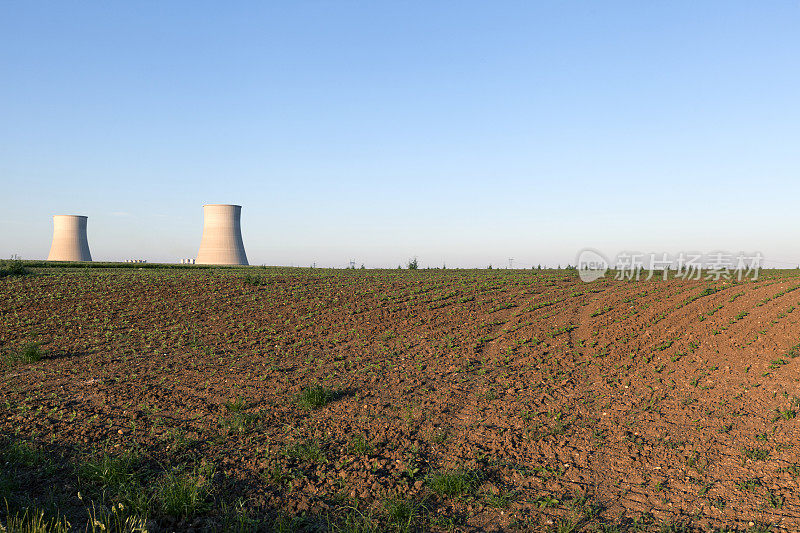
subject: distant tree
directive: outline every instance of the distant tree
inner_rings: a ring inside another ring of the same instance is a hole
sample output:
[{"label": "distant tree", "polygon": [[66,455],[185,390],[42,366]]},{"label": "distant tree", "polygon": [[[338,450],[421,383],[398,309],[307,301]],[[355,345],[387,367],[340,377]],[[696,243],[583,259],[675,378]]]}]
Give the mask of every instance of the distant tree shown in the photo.
[{"label": "distant tree", "polygon": [[417,257],[413,257],[407,264],[407,268],[410,270],[417,270],[418,268],[418,261]]}]

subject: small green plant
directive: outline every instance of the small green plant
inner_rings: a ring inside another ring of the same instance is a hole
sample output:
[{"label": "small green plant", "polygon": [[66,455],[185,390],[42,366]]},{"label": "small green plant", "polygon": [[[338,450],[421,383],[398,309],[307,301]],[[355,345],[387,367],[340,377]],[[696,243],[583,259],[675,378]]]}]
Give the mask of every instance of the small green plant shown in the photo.
[{"label": "small green plant", "polygon": [[566,518],[559,519],[552,530],[555,533],[572,533],[577,531],[580,524],[579,518],[575,517],[568,517]]},{"label": "small green plant", "polygon": [[44,354],[40,347],[40,343],[29,343],[16,352],[10,354],[6,354],[3,358],[6,365],[9,366],[14,366],[20,364],[28,364],[37,362],[41,360]]},{"label": "small green plant", "polygon": [[417,518],[419,517],[422,505],[409,499],[398,498],[394,498],[387,501],[384,505],[384,511],[387,523],[393,529],[399,532],[404,532],[411,531]]},{"label": "small green plant", "polygon": [[767,495],[769,502],[770,506],[775,509],[782,509],[785,501],[784,497],[778,494],[773,493],[772,491],[768,490]]},{"label": "small green plant", "polygon": [[534,502],[539,509],[544,509],[557,506],[561,503],[559,499],[550,494],[544,494],[546,495],[539,496]]},{"label": "small green plant", "polygon": [[311,410],[325,406],[333,400],[336,396],[335,392],[320,385],[312,385],[302,389],[298,396],[297,401],[300,406],[306,410]]},{"label": "small green plant", "polygon": [[797,415],[797,411],[793,409],[789,409],[781,410],[780,408],[776,408],[776,414],[772,420],[774,422],[782,419],[787,420],[794,419]]},{"label": "small green plant", "polygon": [[486,506],[496,508],[508,508],[517,496],[517,491],[503,491],[501,490],[496,493],[492,493],[488,492],[483,494],[482,497],[483,502]]},{"label": "small green plant", "polygon": [[323,463],[327,462],[327,458],[319,442],[314,439],[309,439],[291,444],[286,450],[286,456],[312,463]]},{"label": "small green plant", "polygon": [[190,517],[206,509],[208,499],[211,493],[212,486],[211,484],[215,473],[212,465],[206,464],[190,470],[180,467],[174,469],[163,476],[158,482],[155,493],[161,510],[164,514],[178,518]]},{"label": "small green plant", "polygon": [[737,488],[744,491],[753,491],[757,489],[757,488],[761,486],[761,481],[757,478],[750,478],[748,479],[742,480],[737,483]]},{"label": "small green plant", "polygon": [[234,400],[228,401],[224,404],[228,411],[233,412],[240,412],[244,411],[247,406],[246,400],[243,398],[237,398]]},{"label": "small green plant", "polygon": [[441,496],[455,497],[465,495],[473,491],[480,481],[481,477],[478,472],[464,469],[441,471],[432,474],[428,481],[428,485],[431,491]]},{"label": "small green plant", "polygon": [[248,430],[258,419],[258,415],[253,413],[249,413],[244,410],[248,407],[246,400],[242,398],[238,398],[224,404],[227,410],[230,414],[226,417],[221,417],[219,421],[221,427],[230,429],[241,432]]},{"label": "small green plant", "polygon": [[357,435],[352,436],[348,445],[348,449],[350,453],[357,455],[368,455],[372,450],[372,446],[363,435]]},{"label": "small green plant", "polygon": [[289,481],[293,478],[291,471],[287,471],[278,460],[271,461],[269,466],[264,474],[264,478],[273,484],[280,486]]},{"label": "small green plant", "polygon": [[768,368],[768,369],[773,370],[780,368],[780,367],[789,363],[790,362],[785,359],[782,358],[771,361],[771,362]]},{"label": "small green plant", "polygon": [[765,460],[769,457],[770,453],[769,449],[755,448],[744,448],[742,452],[745,457],[752,460]]},{"label": "small green plant", "polygon": [[247,274],[242,277],[243,282],[247,285],[256,286],[267,285],[267,278],[259,275],[251,274]]},{"label": "small green plant", "polygon": [[[383,533],[385,530],[371,512],[363,512],[354,507],[347,506],[330,515],[326,519],[326,531],[341,533]],[[296,517],[292,519],[286,517],[282,517],[272,524],[272,530],[276,533],[287,533],[304,530],[302,522]]]},{"label": "small green plant", "polygon": [[130,481],[133,477],[132,463],[134,459],[132,455],[112,456],[107,454],[103,454],[97,457],[92,458],[79,465],[78,470],[79,476],[89,482],[98,484],[105,488],[110,487],[116,487],[124,484]]}]

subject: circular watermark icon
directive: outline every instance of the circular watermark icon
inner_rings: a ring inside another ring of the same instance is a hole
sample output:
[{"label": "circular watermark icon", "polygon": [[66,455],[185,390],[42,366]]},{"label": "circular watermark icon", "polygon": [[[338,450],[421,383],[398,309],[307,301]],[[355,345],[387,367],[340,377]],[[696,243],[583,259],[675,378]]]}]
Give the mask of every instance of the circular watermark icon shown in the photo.
[{"label": "circular watermark icon", "polygon": [[605,276],[609,268],[609,263],[605,256],[597,250],[589,248],[585,248],[578,253],[577,260],[577,267],[580,279],[587,284]]}]

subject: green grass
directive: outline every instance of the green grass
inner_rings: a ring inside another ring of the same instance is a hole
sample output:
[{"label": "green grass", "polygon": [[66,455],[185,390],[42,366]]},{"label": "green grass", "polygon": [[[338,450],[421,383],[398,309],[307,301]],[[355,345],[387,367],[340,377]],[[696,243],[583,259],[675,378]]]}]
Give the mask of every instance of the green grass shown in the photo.
[{"label": "green grass", "polygon": [[90,457],[76,466],[75,470],[80,480],[88,484],[83,486],[84,493],[92,497],[99,497],[104,500],[107,498],[120,508],[110,515],[108,509],[102,508],[95,511],[106,520],[123,523],[130,517],[134,521],[152,514],[151,506],[153,501],[153,494],[137,472],[139,458],[133,453],[124,453],[117,456],[104,453]]},{"label": "green grass", "polygon": [[757,478],[751,478],[737,482],[737,489],[744,491],[753,491],[757,489],[757,488],[761,486],[761,481]]},{"label": "green grass", "polygon": [[312,463],[322,463],[327,462],[327,457],[322,447],[318,441],[314,439],[310,439],[295,443],[286,448],[286,456]]},{"label": "green grass", "polygon": [[238,398],[235,400],[229,401],[224,404],[227,410],[230,414],[219,419],[220,426],[226,428],[240,432],[246,431],[252,427],[258,419],[258,415],[254,413],[248,413],[244,410],[249,406],[244,398]]},{"label": "green grass", "polygon": [[[346,507],[326,517],[326,527],[325,531],[332,533],[381,533],[385,532],[387,528],[370,512],[363,512],[354,507]],[[272,530],[276,533],[286,533],[305,530],[301,521],[296,518],[291,520],[287,518],[283,517],[272,524]]]},{"label": "green grass", "polygon": [[402,532],[412,531],[415,524],[421,517],[421,512],[423,508],[422,504],[409,499],[398,498],[394,498],[387,501],[384,505],[384,513],[386,520],[386,525],[395,531]]},{"label": "green grass", "polygon": [[210,465],[205,465],[189,470],[182,468],[176,468],[166,474],[158,481],[155,493],[160,510],[166,515],[180,518],[192,516],[206,509],[211,492],[214,467]]},{"label": "green grass", "polygon": [[44,510],[27,507],[12,514],[8,507],[7,501],[5,503],[5,525],[0,521],[0,532],[17,533],[69,533],[73,530],[66,518],[60,516],[52,517],[46,517]]},{"label": "green grass", "polygon": [[483,494],[482,499],[484,504],[489,507],[496,508],[508,508],[518,495],[516,491],[500,491],[496,494],[490,493]]},{"label": "green grass", "polygon": [[147,518],[130,513],[130,509],[121,504],[113,504],[110,509],[103,507],[96,507],[93,503],[89,513],[89,519],[85,531],[95,533],[117,532],[118,533],[140,533],[147,532]]},{"label": "green grass", "polygon": [[428,485],[431,491],[440,496],[453,497],[463,496],[473,491],[480,482],[481,477],[478,472],[462,469],[442,471],[431,474],[428,480]]},{"label": "green grass", "polygon": [[43,358],[43,354],[38,343],[32,343],[27,345],[19,352],[18,359],[20,363],[26,364],[30,363],[37,362]]},{"label": "green grass", "polygon": [[267,285],[269,282],[268,278],[257,274],[246,274],[241,278],[246,285],[254,286],[258,286]]},{"label": "green grass", "polygon": [[302,389],[297,398],[297,402],[299,406],[306,410],[311,410],[325,406],[337,397],[335,392],[320,385],[312,385]]},{"label": "green grass", "polygon": [[780,410],[782,409],[776,407],[776,414],[771,421],[775,422],[782,419],[785,420],[789,420],[795,418],[797,415],[797,411],[793,409]]},{"label": "green grass", "polygon": [[348,451],[353,454],[358,455],[367,455],[371,452],[373,448],[372,446],[363,435],[354,435],[350,440],[348,444]]},{"label": "green grass", "polygon": [[6,366],[14,366],[22,364],[30,364],[40,361],[44,355],[39,343],[29,343],[17,351],[16,352],[8,353],[3,356],[3,361]]},{"label": "green grass", "polygon": [[30,271],[26,268],[24,263],[20,260],[15,260],[0,260],[0,278],[16,276],[22,276],[30,274]]},{"label": "green grass", "polygon": [[11,441],[13,442],[3,444],[0,448],[0,462],[18,466],[22,466],[30,468],[41,466],[45,460],[45,456],[39,449],[28,443],[23,441]]},{"label": "green grass", "polygon": [[95,483],[105,488],[115,488],[130,482],[134,477],[132,465],[133,465],[134,457],[128,454],[120,456],[112,456],[107,454],[103,454],[97,457],[92,458],[79,465],[78,470],[79,477],[91,483]]},{"label": "green grass", "polygon": [[770,454],[770,452],[768,449],[754,448],[744,448],[742,452],[745,457],[752,460],[766,460]]}]

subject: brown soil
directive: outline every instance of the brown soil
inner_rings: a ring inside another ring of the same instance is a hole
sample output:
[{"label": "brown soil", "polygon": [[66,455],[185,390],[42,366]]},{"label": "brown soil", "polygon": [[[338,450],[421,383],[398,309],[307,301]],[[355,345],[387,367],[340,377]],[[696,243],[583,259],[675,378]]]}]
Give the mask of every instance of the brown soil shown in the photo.
[{"label": "brown soil", "polygon": [[[31,444],[52,460],[49,471],[32,464],[9,467],[11,497],[78,509],[77,492],[90,493],[93,487],[67,467],[92,454],[137,450],[143,475],[155,480],[174,464],[214,465],[208,508],[192,518],[154,514],[150,527],[168,530],[221,528],[219,503],[240,501],[247,514],[268,523],[278,517],[304,517],[294,525],[310,528],[350,508],[386,521],[387,503],[399,499],[418,505],[413,523],[424,530],[542,530],[573,518],[577,530],[592,531],[604,524],[649,529],[671,522],[703,530],[771,524],[775,530],[800,531],[799,385],[794,348],[800,340],[800,278],[796,271],[765,274],[757,281],[599,281],[588,285],[564,271],[343,271],[247,269],[248,280],[238,271],[113,270],[83,273],[54,271],[0,280],[0,350],[10,354],[31,341],[41,342],[46,357],[36,363],[8,365],[0,371],[0,433],[7,449],[19,441]],[[461,469],[472,472],[473,485],[458,497],[437,494],[432,480],[437,473]],[[307,411],[297,401],[302,389],[319,383],[336,393],[329,404]],[[246,401],[241,417],[226,402]]]}]

